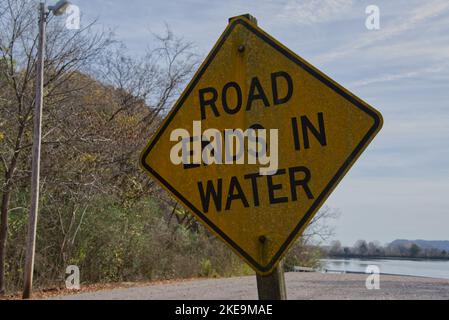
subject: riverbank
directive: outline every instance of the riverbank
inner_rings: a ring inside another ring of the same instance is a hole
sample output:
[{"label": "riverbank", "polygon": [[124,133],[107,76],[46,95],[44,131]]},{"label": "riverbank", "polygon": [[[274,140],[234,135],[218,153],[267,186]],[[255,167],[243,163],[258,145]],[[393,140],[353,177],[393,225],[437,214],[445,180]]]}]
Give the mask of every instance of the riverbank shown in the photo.
[{"label": "riverbank", "polygon": [[432,257],[406,257],[384,256],[367,256],[355,255],[341,256],[335,255],[337,256],[328,256],[323,259],[344,259],[348,260],[351,259],[372,260],[396,260],[415,261],[449,261],[449,256],[448,258]]},{"label": "riverbank", "polygon": [[[325,270],[332,272],[362,273],[371,272],[373,267],[378,268],[379,273],[406,276],[415,276],[445,279],[449,279],[449,261],[445,260],[419,260],[397,259],[338,259],[320,259],[323,272]],[[369,270],[366,268],[372,268]]]}]

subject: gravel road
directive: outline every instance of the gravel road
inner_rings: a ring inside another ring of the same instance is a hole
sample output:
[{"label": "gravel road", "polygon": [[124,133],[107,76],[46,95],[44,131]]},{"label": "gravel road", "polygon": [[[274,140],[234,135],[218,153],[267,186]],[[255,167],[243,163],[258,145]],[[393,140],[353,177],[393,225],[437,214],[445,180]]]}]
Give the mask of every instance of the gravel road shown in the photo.
[{"label": "gravel road", "polygon": [[[380,290],[367,290],[365,286],[366,275],[357,274],[332,274],[310,273],[286,273],[286,279],[288,299],[442,299],[449,300],[449,280],[428,278],[380,275]],[[228,278],[192,280],[178,282],[167,284],[160,284],[131,288],[107,290],[56,297],[52,299],[95,299],[99,300],[130,299],[208,299],[212,300],[217,299],[229,300],[234,299],[257,299],[256,282],[255,276]]]}]

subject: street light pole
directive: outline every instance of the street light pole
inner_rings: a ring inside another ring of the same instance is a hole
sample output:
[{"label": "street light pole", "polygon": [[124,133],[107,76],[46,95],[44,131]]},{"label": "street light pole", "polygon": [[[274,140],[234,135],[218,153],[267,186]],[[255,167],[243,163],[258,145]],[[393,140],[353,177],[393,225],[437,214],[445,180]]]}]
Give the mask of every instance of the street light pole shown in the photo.
[{"label": "street light pole", "polygon": [[35,249],[36,233],[39,198],[40,166],[41,132],[42,122],[43,91],[44,71],[44,61],[45,37],[46,21],[48,13],[45,3],[41,2],[39,5],[39,25],[38,46],[36,70],[36,95],[35,100],[34,123],[32,159],[31,197],[31,202],[29,215],[29,219],[26,254],[25,265],[23,299],[27,299],[31,297],[33,277]]}]

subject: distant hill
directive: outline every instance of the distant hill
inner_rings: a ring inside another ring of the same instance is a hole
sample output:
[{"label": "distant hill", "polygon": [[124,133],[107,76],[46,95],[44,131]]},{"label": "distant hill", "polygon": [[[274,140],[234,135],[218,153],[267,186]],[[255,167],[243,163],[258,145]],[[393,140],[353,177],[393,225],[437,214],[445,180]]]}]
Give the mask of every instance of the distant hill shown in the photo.
[{"label": "distant hill", "polygon": [[412,240],[398,239],[391,242],[389,246],[399,246],[408,247],[412,245],[413,243],[417,245],[423,249],[432,249],[432,248],[449,252],[449,240]]}]

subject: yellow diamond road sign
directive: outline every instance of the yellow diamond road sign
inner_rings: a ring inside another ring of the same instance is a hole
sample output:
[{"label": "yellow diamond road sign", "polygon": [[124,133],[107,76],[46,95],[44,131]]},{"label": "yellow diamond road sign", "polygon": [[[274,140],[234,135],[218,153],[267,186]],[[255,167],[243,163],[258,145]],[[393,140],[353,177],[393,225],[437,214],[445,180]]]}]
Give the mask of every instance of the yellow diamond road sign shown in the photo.
[{"label": "yellow diamond road sign", "polygon": [[261,274],[270,274],[342,178],[381,128],[382,118],[379,112],[349,92],[281,44],[243,15],[232,20],[175,105],[142,153],[141,162],[143,169],[157,180],[214,233],[225,242],[254,269]]}]

